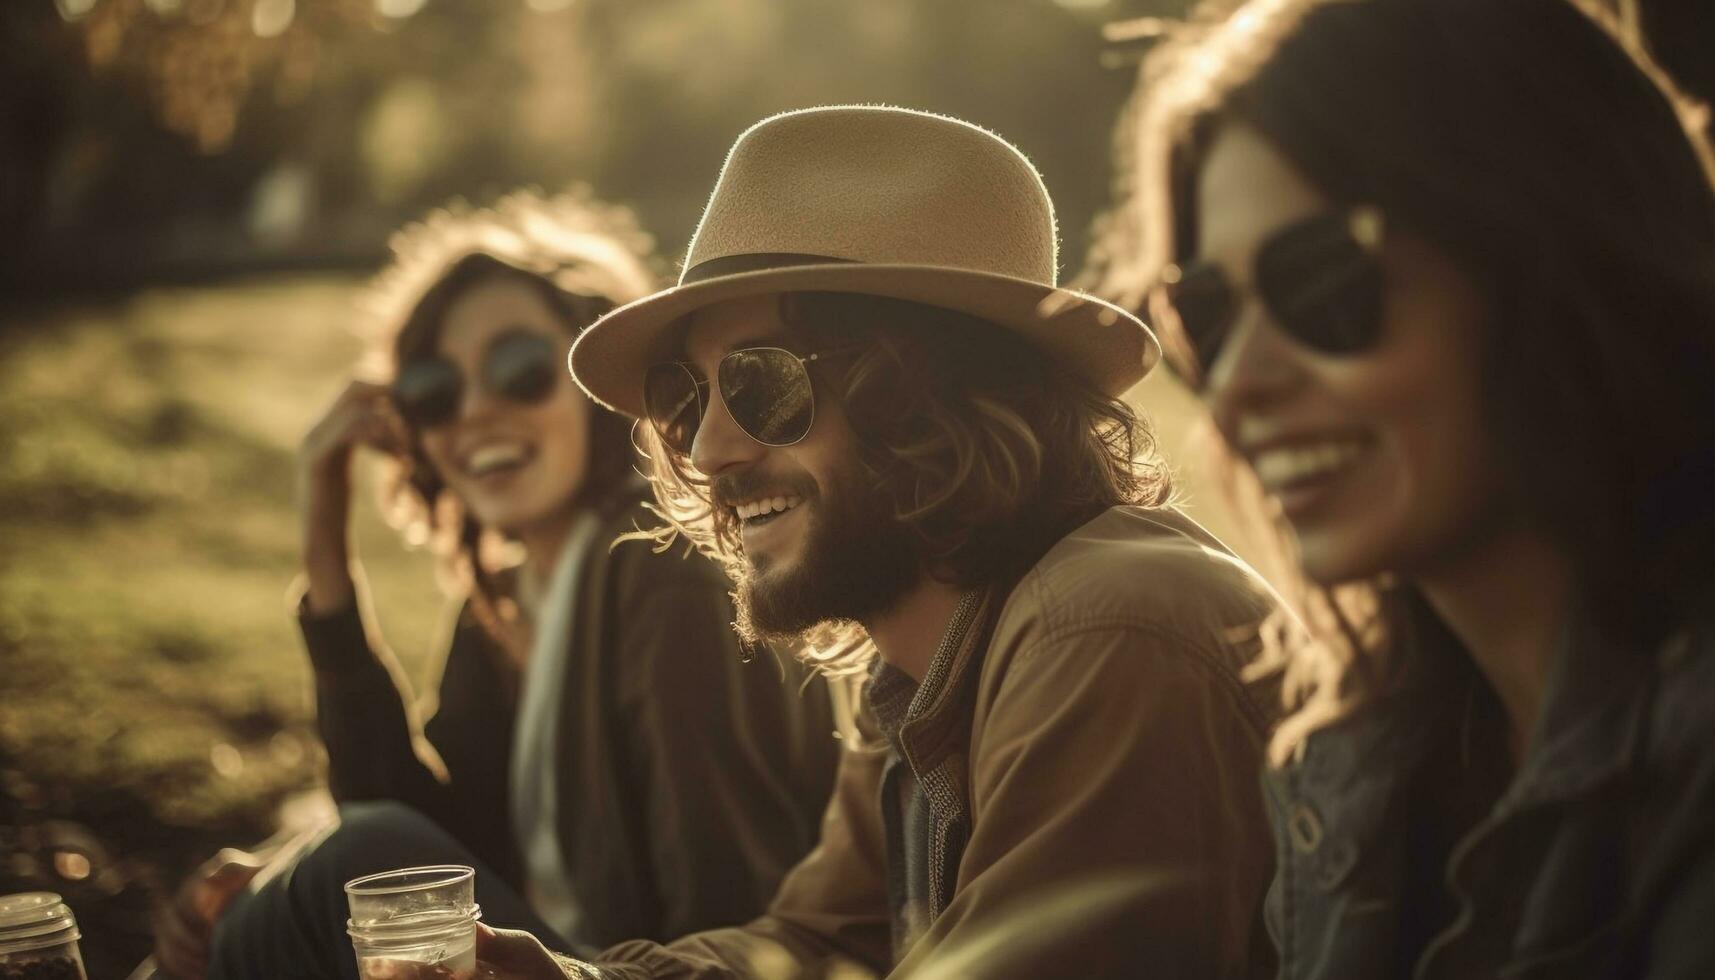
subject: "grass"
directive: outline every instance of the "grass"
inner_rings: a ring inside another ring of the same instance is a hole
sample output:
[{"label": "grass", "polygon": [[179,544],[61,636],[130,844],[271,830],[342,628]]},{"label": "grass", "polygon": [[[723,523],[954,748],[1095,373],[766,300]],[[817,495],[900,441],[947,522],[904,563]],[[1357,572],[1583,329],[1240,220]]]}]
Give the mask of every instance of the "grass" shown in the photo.
[{"label": "grass", "polygon": [[[265,836],[282,798],[316,784],[320,762],[311,724],[310,676],[288,601],[298,562],[298,524],[293,503],[298,437],[337,393],[360,347],[348,326],[358,283],[342,277],[296,277],[195,289],[150,291],[114,304],[68,306],[15,319],[0,332],[0,675],[0,842],[7,852],[0,888],[48,887],[66,894],[85,922],[85,949],[96,975],[121,975],[143,950],[139,915],[152,887],[170,886],[186,866],[218,846]],[[428,557],[403,550],[360,490],[354,529],[387,634],[418,685],[432,684],[443,602]]]}]

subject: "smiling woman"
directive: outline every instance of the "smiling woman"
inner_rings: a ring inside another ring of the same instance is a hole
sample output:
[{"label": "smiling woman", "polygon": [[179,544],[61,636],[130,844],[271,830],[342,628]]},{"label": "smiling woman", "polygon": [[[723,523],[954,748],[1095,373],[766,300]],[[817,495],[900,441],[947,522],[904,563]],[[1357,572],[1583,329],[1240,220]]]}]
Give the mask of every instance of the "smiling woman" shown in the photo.
[{"label": "smiling woman", "polygon": [[[483,554],[484,538],[509,538],[523,544],[525,556],[555,555],[580,504],[612,495],[628,478],[629,426],[622,418],[598,411],[570,383],[560,363],[572,333],[564,324],[590,322],[613,302],[566,292],[540,277],[484,252],[459,258],[411,310],[393,344],[394,380],[373,424],[384,433],[395,410],[404,424],[403,439],[388,445],[409,451],[394,501],[441,535],[457,583],[471,589],[480,615],[498,640],[516,653],[522,637],[515,628],[516,604],[496,602],[491,553]],[[309,601],[319,605],[313,563]]]},{"label": "smiling woman", "polygon": [[1227,18],[1210,18],[1153,53],[1138,128],[1138,240],[1117,289],[1146,302],[1232,453],[1250,465],[1299,561],[1303,620],[1281,621],[1259,671],[1283,670],[1291,715],[1275,736],[1269,780],[1278,869],[1267,907],[1284,977],[1703,976],[1715,970],[1707,917],[1715,894],[1715,617],[1715,273],[1715,156],[1696,130],[1704,118],[1596,4],[1582,0],[1251,0]]},{"label": "smiling woman", "polygon": [[[342,806],[340,828],[308,852],[279,856],[295,870],[221,910],[261,863],[227,861],[194,879],[160,929],[162,962],[176,974],[261,978],[320,962],[320,975],[349,975],[350,947],[324,939],[343,932],[343,881],[396,866],[453,863],[477,866],[477,896],[490,922],[527,927],[567,950],[639,935],[670,937],[757,914],[786,869],[813,844],[836,753],[825,689],[806,685],[800,671],[744,663],[728,625],[733,616],[724,581],[713,564],[611,543],[643,519],[644,482],[633,473],[629,422],[592,404],[564,370],[566,348],[592,320],[650,288],[645,241],[628,214],[577,194],[551,199],[520,193],[489,209],[443,212],[395,237],[396,260],[374,289],[380,382],[354,380],[304,439],[301,463],[306,589],[298,614],[317,681],[317,722],[328,751],[328,786]],[[375,449],[394,472],[385,489],[394,519],[409,536],[431,542],[445,559],[446,586],[463,605],[443,671],[437,711],[421,727],[389,653],[374,637],[346,540],[353,456]]]}]

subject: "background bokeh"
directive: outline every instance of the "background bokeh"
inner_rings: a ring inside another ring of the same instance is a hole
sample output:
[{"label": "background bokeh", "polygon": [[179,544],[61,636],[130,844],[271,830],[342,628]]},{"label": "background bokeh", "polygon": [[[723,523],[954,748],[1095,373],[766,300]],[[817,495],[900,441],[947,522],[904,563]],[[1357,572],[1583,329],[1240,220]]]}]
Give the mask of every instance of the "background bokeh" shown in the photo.
[{"label": "background bokeh", "polygon": [[[133,0],[2,0],[0,21],[0,892],[44,886],[67,895],[83,922],[93,977],[123,977],[146,950],[149,899],[217,846],[265,837],[287,806],[313,811],[321,757],[309,725],[309,675],[286,599],[298,560],[293,461],[298,438],[343,384],[357,352],[353,305],[396,226],[458,195],[481,203],[517,186],[588,182],[601,197],[634,207],[674,267],[732,138],[773,111],[834,102],[892,103],[948,113],[986,125],[1015,142],[1039,165],[1060,210],[1063,277],[1078,271],[1100,210],[1114,197],[1110,131],[1134,82],[1138,45],[1103,40],[1104,23],[1182,12],[1184,0]],[[447,611],[427,555],[406,550],[378,518],[366,487],[355,529],[384,631],[420,690],[432,689]],[[1190,512],[1231,534],[1218,490],[1194,448],[1195,413],[1187,396],[1163,376],[1134,391],[1181,466]],[[1705,0],[1663,0],[1627,8],[1690,86],[1709,92],[1715,36]]]}]

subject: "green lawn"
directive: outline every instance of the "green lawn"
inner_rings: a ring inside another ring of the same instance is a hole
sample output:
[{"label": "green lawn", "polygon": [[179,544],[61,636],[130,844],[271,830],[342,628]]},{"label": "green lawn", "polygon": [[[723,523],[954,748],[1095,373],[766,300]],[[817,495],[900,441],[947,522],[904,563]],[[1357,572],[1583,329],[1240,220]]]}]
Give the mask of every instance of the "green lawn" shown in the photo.
[{"label": "green lawn", "polygon": [[[293,461],[298,437],[339,389],[361,344],[350,328],[358,279],[317,276],[145,292],[125,301],[65,307],[9,322],[0,336],[0,705],[0,804],[7,887],[48,886],[65,893],[85,920],[86,954],[123,959],[136,951],[138,923],[134,911],[146,903],[146,886],[175,878],[183,863],[220,844],[265,835],[282,797],[315,784],[320,761],[310,724],[309,673],[289,610],[288,591],[298,563]],[[359,495],[357,534],[389,638],[415,680],[430,681],[444,609],[427,555],[405,551],[379,519],[368,488]],[[112,917],[110,933],[91,927]]]}]

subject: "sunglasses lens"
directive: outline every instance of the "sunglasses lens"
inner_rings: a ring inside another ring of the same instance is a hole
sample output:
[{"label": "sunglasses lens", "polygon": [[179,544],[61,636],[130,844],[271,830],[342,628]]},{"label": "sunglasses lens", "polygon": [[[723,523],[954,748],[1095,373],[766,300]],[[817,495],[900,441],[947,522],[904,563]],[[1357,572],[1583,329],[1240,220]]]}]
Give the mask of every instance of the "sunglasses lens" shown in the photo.
[{"label": "sunglasses lens", "polygon": [[1342,212],[1317,217],[1279,233],[1260,249],[1256,264],[1257,288],[1285,330],[1302,343],[1322,353],[1345,354],[1360,352],[1374,345],[1379,336],[1382,316],[1383,274],[1371,251],[1353,237],[1350,216]]},{"label": "sunglasses lens", "polygon": [[394,400],[400,412],[409,423],[418,428],[428,428],[440,425],[451,419],[457,411],[461,396],[461,381],[458,369],[448,362],[437,358],[419,358],[403,364],[392,387]]},{"label": "sunglasses lens", "polygon": [[516,330],[502,335],[491,344],[484,366],[485,382],[490,391],[519,404],[535,404],[547,397],[554,389],[561,359],[557,355],[553,341],[541,334],[524,330]]},{"label": "sunglasses lens", "polygon": [[733,420],[751,437],[764,445],[775,446],[791,445],[805,437],[812,423],[814,404],[810,378],[802,362],[794,355],[782,349],[759,348],[735,351],[721,361],[718,378],[724,403]]},{"label": "sunglasses lens", "polygon": [[1183,268],[1177,281],[1166,286],[1166,296],[1200,365],[1206,371],[1219,355],[1227,335],[1237,307],[1237,300],[1230,283],[1219,267],[1208,263]]},{"label": "sunglasses lens", "polygon": [[682,455],[689,454],[701,421],[701,407],[696,379],[685,365],[675,362],[655,364],[646,373],[644,387],[645,413],[655,431],[669,450]]}]

